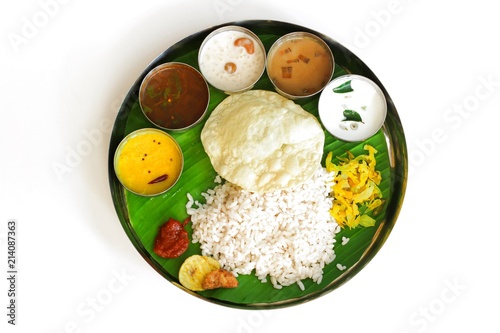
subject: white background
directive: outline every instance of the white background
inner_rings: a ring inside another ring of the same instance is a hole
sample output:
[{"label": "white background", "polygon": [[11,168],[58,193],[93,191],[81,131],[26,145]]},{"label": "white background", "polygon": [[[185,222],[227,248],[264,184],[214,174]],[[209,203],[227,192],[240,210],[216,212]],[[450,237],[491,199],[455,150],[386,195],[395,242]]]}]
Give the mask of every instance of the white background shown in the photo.
[{"label": "white background", "polygon": [[[500,292],[498,266],[499,199],[498,154],[500,79],[498,36],[500,23],[494,2],[483,0],[440,3],[428,0],[331,1],[328,9],[325,1],[213,0],[160,1],[2,0],[0,7],[0,92],[1,96],[0,141],[0,263],[0,330],[11,332],[137,332],[168,331],[175,322],[183,332],[373,332],[396,333],[470,331],[499,331]],[[409,153],[410,176],[403,208],[394,229],[381,251],[359,274],[342,287],[318,299],[299,306],[271,311],[244,311],[210,304],[191,296],[167,282],[142,259],[125,234],[116,216],[108,187],[107,160],[111,126],[123,97],[146,66],[163,50],[188,35],[217,24],[244,19],[271,19],[294,23],[320,31],[348,47],[372,69],[389,92],[403,121]],[[7,221],[18,220],[18,291],[17,326],[7,325]],[[86,151],[77,159],[70,157],[75,150]],[[67,165],[63,174],[54,165]],[[96,135],[89,145],[89,133]]]}]

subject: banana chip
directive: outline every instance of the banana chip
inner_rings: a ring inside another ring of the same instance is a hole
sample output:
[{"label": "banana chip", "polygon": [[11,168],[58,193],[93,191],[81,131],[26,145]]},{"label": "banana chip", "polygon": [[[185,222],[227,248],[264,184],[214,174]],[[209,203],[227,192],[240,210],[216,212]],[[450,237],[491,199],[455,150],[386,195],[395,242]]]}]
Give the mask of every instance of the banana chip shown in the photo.
[{"label": "banana chip", "polygon": [[186,259],[180,268],[179,275],[179,282],[185,287],[193,291],[200,291],[205,290],[202,285],[205,278],[210,272],[217,270],[221,267],[218,261],[210,257],[198,255],[192,255]]}]

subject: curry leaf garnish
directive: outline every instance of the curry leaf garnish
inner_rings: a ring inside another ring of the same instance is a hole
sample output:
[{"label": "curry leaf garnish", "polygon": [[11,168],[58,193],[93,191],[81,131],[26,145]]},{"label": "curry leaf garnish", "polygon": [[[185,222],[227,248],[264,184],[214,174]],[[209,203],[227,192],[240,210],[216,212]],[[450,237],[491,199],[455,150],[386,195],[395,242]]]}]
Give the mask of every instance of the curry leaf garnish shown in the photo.
[{"label": "curry leaf garnish", "polygon": [[344,83],[334,88],[333,87],[333,92],[338,93],[345,93],[352,92],[353,90],[351,86],[351,81],[353,80],[349,80]]},{"label": "curry leaf garnish", "polygon": [[363,123],[362,119],[359,113],[355,111],[347,109],[343,111],[344,119],[341,121],[352,121],[359,122]]}]

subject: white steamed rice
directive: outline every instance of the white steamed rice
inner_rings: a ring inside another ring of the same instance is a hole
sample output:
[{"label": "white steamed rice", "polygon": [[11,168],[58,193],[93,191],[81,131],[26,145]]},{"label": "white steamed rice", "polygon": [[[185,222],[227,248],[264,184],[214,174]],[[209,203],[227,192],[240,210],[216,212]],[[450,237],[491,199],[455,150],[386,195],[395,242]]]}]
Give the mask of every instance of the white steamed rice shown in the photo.
[{"label": "white steamed rice", "polygon": [[246,191],[228,182],[222,183],[220,177],[216,178],[217,186],[202,194],[206,201],[204,204],[194,201],[192,196],[188,194],[187,212],[191,217],[193,229],[193,243],[200,243],[202,254],[213,257],[220,262],[222,267],[236,274],[251,274],[254,269],[258,279],[265,283],[268,278],[276,289],[296,283],[303,290],[302,279],[310,278],[317,283],[321,283],[324,267],[335,259],[334,247],[335,233],[339,231],[338,225],[329,213],[333,198],[329,196],[334,175],[320,166],[313,177],[303,184],[289,189],[259,194]]}]

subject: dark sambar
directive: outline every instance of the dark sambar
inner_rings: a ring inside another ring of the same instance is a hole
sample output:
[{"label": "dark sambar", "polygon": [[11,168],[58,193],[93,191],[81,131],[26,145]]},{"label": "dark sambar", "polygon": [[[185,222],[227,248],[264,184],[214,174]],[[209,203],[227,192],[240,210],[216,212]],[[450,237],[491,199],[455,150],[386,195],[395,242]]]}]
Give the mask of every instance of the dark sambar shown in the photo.
[{"label": "dark sambar", "polygon": [[142,110],[144,114],[151,122],[160,127],[165,129],[180,130],[188,128],[199,122],[203,117],[206,111],[209,101],[209,92],[207,83],[201,74],[194,68],[186,64],[180,63],[167,63],[158,66],[151,71],[144,79],[141,85],[139,93],[139,99]]}]

